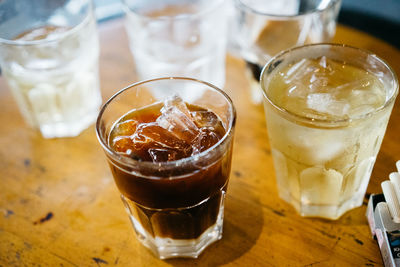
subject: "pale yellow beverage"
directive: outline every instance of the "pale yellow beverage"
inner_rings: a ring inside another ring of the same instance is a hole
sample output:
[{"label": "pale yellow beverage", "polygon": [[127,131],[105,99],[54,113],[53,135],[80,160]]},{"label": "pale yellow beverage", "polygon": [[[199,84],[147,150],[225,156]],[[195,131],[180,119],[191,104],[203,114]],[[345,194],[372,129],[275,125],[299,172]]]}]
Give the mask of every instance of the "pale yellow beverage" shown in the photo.
[{"label": "pale yellow beverage", "polygon": [[336,219],[348,210],[361,205],[380,146],[382,142],[398,88],[397,80],[387,65],[378,58],[358,49],[348,47],[322,44],[301,47],[279,55],[268,64],[263,71],[261,81],[265,97],[265,107],[268,131],[280,197],[290,203],[304,216],[315,216]]}]

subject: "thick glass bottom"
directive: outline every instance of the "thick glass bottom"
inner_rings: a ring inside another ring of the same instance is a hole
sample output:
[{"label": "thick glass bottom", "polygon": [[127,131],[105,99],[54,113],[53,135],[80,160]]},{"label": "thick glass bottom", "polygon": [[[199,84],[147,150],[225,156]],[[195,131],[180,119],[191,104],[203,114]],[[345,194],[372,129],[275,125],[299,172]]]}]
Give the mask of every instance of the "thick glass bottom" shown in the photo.
[{"label": "thick glass bottom", "polygon": [[123,196],[121,196],[139,241],[161,259],[177,257],[185,257],[196,258],[211,244],[222,238],[223,225],[224,203],[225,192],[220,190],[220,193],[203,201],[195,206],[175,209],[169,209],[157,210],[144,208]]},{"label": "thick glass bottom", "polygon": [[364,192],[359,192],[353,196],[353,197],[346,201],[337,205],[315,205],[301,202],[291,197],[290,193],[286,192],[281,192],[278,196],[293,206],[300,215],[306,217],[319,217],[328,219],[335,220],[342,216],[346,212],[357,207],[361,206],[363,201],[364,196]]},{"label": "thick glass bottom", "polygon": [[221,239],[222,237],[223,220],[218,220],[216,224],[207,229],[199,238],[195,239],[173,239],[169,238],[153,237],[147,232],[142,228],[138,221],[136,221],[134,217],[130,215],[130,218],[138,238],[142,244],[151,250],[155,255],[161,259],[164,259],[176,257],[182,257],[197,258],[203,251],[206,248],[211,244]]}]

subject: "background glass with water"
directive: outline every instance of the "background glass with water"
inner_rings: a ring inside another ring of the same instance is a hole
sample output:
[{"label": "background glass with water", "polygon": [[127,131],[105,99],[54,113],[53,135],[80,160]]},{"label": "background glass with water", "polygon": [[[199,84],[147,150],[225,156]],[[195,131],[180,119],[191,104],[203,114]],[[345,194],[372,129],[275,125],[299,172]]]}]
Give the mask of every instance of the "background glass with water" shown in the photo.
[{"label": "background glass with water", "polygon": [[195,78],[209,82],[222,88],[225,82],[225,59],[226,43],[227,9],[224,0],[209,1],[205,0],[185,1],[169,0],[148,0],[144,1],[136,0],[123,0],[123,6],[126,16],[126,30],[129,38],[130,48],[133,55],[137,75],[139,80],[169,76],[178,76]]},{"label": "background glass with water", "polygon": [[258,83],[260,77],[261,69],[269,59],[281,51],[288,49],[295,46],[312,43],[329,42],[335,33],[336,25],[336,20],[339,10],[341,4],[341,0],[282,0],[278,1],[272,0],[233,0],[234,5],[233,12],[231,19],[230,38],[230,50],[238,56],[243,58],[247,64],[248,76],[251,88],[251,95],[254,103],[261,103],[262,99],[261,91]]},{"label": "background glass with water", "polygon": [[49,138],[56,137],[75,136],[92,124],[97,116],[101,101],[99,86],[98,68],[99,46],[95,20],[91,0],[75,0],[51,1],[8,0],[0,2],[0,9],[4,11],[0,18],[0,63],[2,71],[13,94],[23,116],[28,124],[39,129],[44,137]]}]

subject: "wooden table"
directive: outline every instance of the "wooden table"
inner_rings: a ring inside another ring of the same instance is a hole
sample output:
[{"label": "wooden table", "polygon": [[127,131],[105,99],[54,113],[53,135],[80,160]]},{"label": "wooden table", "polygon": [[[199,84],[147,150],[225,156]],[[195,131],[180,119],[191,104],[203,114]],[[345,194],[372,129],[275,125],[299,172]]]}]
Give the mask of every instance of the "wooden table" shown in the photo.
[{"label": "wooden table", "polygon": [[[14,101],[5,83],[4,78],[0,79],[0,266],[209,266],[225,265],[230,266],[381,266],[382,262],[378,246],[371,237],[365,216],[367,197],[362,206],[347,213],[337,221],[303,218],[298,215],[292,207],[278,198],[264,116],[262,107],[251,104],[243,61],[228,56],[226,90],[232,98],[237,108],[238,115],[231,177],[226,202],[223,239],[209,247],[197,260],[183,259],[159,260],[138,242],[125,212],[102,150],[96,138],[93,125],[78,137],[46,140],[25,125]],[[121,19],[104,22],[99,26],[101,46],[101,80],[103,99],[107,99],[118,90],[136,81],[133,65]],[[389,173],[395,170],[395,161],[400,159],[400,106],[397,100],[388,128],[368,189],[368,194],[381,192],[380,182],[387,179]],[[335,41],[369,49],[388,61],[400,75],[400,51],[381,41],[358,31],[339,25]]]}]

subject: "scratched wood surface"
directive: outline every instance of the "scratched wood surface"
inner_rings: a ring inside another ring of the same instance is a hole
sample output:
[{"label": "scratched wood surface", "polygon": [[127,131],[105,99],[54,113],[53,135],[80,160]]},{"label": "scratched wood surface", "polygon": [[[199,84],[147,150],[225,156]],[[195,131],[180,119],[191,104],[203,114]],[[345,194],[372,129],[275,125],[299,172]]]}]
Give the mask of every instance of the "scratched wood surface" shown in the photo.
[{"label": "scratched wood surface", "polygon": [[[226,201],[224,231],[223,239],[209,247],[197,260],[187,259],[158,260],[137,241],[121,202],[102,151],[97,141],[93,125],[76,138],[46,140],[25,125],[4,80],[0,78],[0,266],[217,266],[221,265],[232,266],[381,266],[382,262],[378,246],[371,237],[365,216],[366,204],[347,213],[337,221],[303,218],[296,214],[293,208],[278,198],[262,107],[250,104],[249,85],[245,77],[245,64],[240,60],[228,56],[226,89],[236,105],[238,116],[231,177]],[[103,99],[107,99],[116,91],[136,81],[133,65],[121,19],[104,22],[99,27],[101,46],[101,80]],[[389,173],[395,170],[395,161],[400,158],[400,106],[397,100],[389,125],[368,189],[368,194],[381,192],[380,182],[387,179]],[[385,59],[400,73],[400,52],[379,40],[358,31],[340,26],[334,41],[350,44],[369,49]]]}]

